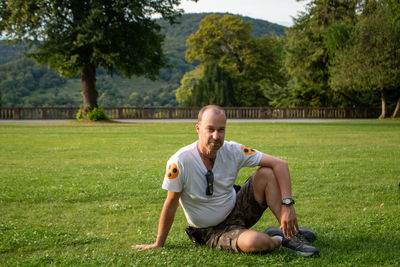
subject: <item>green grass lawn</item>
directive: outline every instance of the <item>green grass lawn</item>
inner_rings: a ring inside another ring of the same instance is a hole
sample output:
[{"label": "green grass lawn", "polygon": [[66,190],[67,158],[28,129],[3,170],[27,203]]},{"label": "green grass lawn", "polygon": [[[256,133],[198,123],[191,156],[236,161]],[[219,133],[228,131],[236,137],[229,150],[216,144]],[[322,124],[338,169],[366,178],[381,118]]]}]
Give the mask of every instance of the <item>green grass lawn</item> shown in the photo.
[{"label": "green grass lawn", "polygon": [[[359,122],[298,123],[228,123],[226,140],[233,140],[288,161],[290,166],[296,210],[301,225],[313,228],[317,233],[317,239],[314,243],[320,250],[321,258],[306,258],[278,250],[270,254],[239,254],[223,251],[217,251],[190,243],[184,231],[186,223],[182,209],[178,209],[176,219],[164,248],[148,251],[135,251],[130,248],[132,244],[151,243],[155,240],[159,215],[166,193],[161,187],[167,159],[180,148],[197,139],[193,123],[102,123],[90,124],[73,122],[54,124],[0,124],[0,266],[43,265],[62,265],[66,266],[87,265],[113,265],[226,266],[230,265],[249,266],[391,266],[400,266],[400,121],[365,121]],[[254,229],[263,231],[266,226],[279,225],[268,210]],[[237,180],[241,183],[256,169],[242,169]]]}]

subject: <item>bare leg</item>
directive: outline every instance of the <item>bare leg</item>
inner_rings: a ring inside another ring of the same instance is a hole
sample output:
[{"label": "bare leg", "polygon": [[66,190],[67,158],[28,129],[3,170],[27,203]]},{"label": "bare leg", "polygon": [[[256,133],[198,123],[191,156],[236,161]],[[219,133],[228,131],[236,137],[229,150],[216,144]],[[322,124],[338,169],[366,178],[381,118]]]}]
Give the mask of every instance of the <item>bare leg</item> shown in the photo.
[{"label": "bare leg", "polygon": [[[281,221],[281,217],[285,217],[285,210],[282,211],[281,194],[278,183],[272,169],[264,167],[260,167],[253,176],[253,189],[255,198],[261,205],[265,200],[279,223]],[[238,239],[238,245],[241,250],[245,252],[266,251],[270,251],[276,248],[282,241],[274,237],[268,239],[266,234],[250,230],[241,233]],[[303,256],[308,256],[319,255],[318,249],[303,242],[297,238],[290,238],[285,240],[285,247]],[[291,239],[292,243],[286,241]],[[295,225],[298,228],[296,220]],[[286,218],[282,218],[283,221]]]},{"label": "bare leg", "polygon": [[[279,222],[280,222],[281,212],[281,195],[279,187],[272,169],[263,167],[260,167],[253,176],[253,189],[255,198],[261,205],[266,201],[269,207]],[[240,235],[238,239],[238,245],[240,249],[244,252],[251,252],[272,251],[281,244],[280,240],[275,238],[271,238],[267,235],[263,233],[251,230],[247,230]]]},{"label": "bare leg", "polygon": [[282,206],[281,201],[281,195],[280,188],[272,169],[264,167],[262,167],[257,170],[253,176],[253,189],[255,198],[259,203],[263,203],[266,201],[270,209],[273,213],[280,224],[281,219],[281,210]]}]

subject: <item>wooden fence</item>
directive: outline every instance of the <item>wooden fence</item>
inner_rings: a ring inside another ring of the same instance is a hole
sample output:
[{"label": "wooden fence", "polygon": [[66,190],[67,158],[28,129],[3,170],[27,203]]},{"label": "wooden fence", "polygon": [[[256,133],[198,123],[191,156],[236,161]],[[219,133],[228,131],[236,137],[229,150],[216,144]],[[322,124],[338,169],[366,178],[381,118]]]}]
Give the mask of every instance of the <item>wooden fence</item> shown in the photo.
[{"label": "wooden fence", "polygon": [[[380,111],[379,109],[368,109],[352,108],[348,109],[340,108],[313,108],[315,107],[289,108],[259,107],[226,107],[225,110],[228,119],[282,119],[313,118],[317,119],[364,118],[378,118]],[[122,107],[118,108],[103,108],[109,119],[196,119],[200,108],[196,107]],[[79,108],[75,107],[0,107],[0,120],[31,120],[74,119]]]}]

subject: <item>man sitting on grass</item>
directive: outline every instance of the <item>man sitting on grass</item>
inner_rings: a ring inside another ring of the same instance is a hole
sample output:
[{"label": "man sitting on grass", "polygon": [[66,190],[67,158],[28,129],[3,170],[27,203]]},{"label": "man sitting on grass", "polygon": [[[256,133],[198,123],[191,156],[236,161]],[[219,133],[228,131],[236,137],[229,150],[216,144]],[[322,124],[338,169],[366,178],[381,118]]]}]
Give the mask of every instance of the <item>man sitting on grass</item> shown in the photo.
[{"label": "man sitting on grass", "polygon": [[[140,245],[133,246],[134,249],[149,249],[163,246],[174,220],[179,201],[190,226],[185,229],[189,236],[195,242],[219,249],[224,249],[239,252],[269,252],[280,246],[304,256],[318,255],[318,249],[308,244],[299,229],[292,197],[290,175],[287,163],[279,159],[234,142],[224,142],[226,126],[226,116],[224,110],[218,106],[210,105],[202,108],[199,113],[196,128],[199,137],[198,141],[181,149],[170,158],[167,164],[167,170],[162,187],[168,191],[160,217],[157,237],[154,244]],[[269,228],[263,233],[248,229],[258,221],[268,206],[280,224],[280,228]],[[243,167],[254,167],[261,166],[236,193],[234,186],[238,172]]]}]

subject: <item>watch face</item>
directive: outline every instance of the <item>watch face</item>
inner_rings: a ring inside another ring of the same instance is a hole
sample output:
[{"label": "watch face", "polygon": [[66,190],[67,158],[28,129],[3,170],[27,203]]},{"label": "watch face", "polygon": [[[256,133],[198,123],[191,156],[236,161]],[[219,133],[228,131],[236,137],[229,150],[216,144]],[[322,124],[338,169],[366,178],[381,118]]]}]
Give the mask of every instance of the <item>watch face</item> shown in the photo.
[{"label": "watch face", "polygon": [[287,205],[294,204],[294,203],[293,199],[289,198],[286,198],[282,200],[282,204]]}]

